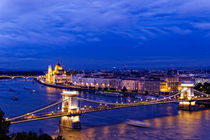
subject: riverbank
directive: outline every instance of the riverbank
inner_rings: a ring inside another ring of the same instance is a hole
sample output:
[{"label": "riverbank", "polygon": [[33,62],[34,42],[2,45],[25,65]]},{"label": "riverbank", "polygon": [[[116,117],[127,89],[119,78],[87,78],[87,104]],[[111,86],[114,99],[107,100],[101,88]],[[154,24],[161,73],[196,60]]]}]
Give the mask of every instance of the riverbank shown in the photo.
[{"label": "riverbank", "polygon": [[57,85],[46,83],[40,80],[35,78],[34,80],[43,85],[46,86],[55,88],[64,89],[76,90],[81,91],[88,91],[86,92],[93,91],[91,92],[96,93],[96,91],[109,92],[118,93],[122,96],[127,97],[136,97],[138,95],[146,95],[142,93],[132,92],[125,92],[119,91],[107,90],[103,90],[92,88],[88,88],[76,87],[68,85]]}]

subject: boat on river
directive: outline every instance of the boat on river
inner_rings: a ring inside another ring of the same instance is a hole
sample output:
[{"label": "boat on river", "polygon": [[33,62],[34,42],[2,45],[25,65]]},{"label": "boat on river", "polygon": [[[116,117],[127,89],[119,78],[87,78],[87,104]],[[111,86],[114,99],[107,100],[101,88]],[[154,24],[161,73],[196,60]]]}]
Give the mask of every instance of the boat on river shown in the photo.
[{"label": "boat on river", "polygon": [[151,125],[147,123],[141,121],[135,120],[130,120],[126,122],[129,126],[130,125],[134,126],[147,128],[151,127]]},{"label": "boat on river", "polygon": [[18,97],[14,96],[10,98],[14,101],[17,101],[18,99]]},{"label": "boat on river", "polygon": [[15,91],[11,88],[8,90],[11,92]]}]

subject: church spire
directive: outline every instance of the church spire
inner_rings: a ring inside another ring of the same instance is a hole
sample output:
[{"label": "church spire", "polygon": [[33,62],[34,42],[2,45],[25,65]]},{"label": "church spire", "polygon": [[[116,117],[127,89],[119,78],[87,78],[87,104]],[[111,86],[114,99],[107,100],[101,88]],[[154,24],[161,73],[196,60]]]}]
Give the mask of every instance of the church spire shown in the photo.
[{"label": "church spire", "polygon": [[57,65],[60,65],[59,60],[58,58],[57,63]]},{"label": "church spire", "polygon": [[51,72],[52,72],[52,68],[50,64],[48,67],[48,73]]}]

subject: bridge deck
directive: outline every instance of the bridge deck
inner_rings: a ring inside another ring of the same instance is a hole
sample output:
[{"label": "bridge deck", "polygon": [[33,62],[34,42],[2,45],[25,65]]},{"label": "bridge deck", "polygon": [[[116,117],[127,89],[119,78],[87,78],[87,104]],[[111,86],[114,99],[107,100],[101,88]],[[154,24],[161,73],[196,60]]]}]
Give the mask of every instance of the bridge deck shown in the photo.
[{"label": "bridge deck", "polygon": [[[48,119],[57,117],[68,116],[74,116],[88,113],[101,111],[117,109],[124,108],[135,107],[139,106],[152,105],[158,104],[173,103],[184,101],[188,101],[189,102],[188,100],[184,100],[178,99],[174,100],[170,99],[164,99],[166,100],[156,101],[150,101],[144,102],[146,101],[133,103],[117,104],[110,104],[102,106],[92,107],[86,108],[82,108],[78,110],[72,110],[71,113],[63,112],[59,111],[54,113],[50,113],[38,115],[31,115],[25,116],[23,115],[19,117],[16,118],[18,119],[9,119],[7,120],[11,122],[11,124],[23,123],[24,122],[39,120]],[[210,97],[206,98],[197,98],[190,101],[210,100]]]},{"label": "bridge deck", "polygon": [[12,120],[11,123],[12,124],[20,123],[25,122],[38,120],[47,119],[58,117],[67,116],[74,116],[89,113],[93,112],[97,112],[101,111],[117,109],[124,108],[134,107],[139,106],[152,105],[156,104],[171,103],[180,102],[178,101],[169,101],[165,102],[152,102],[130,103],[123,104],[109,105],[93,107],[86,108],[82,108],[79,110],[72,111],[71,113],[67,113],[59,111],[54,113],[43,114],[35,116],[36,115],[33,115],[27,116]]}]

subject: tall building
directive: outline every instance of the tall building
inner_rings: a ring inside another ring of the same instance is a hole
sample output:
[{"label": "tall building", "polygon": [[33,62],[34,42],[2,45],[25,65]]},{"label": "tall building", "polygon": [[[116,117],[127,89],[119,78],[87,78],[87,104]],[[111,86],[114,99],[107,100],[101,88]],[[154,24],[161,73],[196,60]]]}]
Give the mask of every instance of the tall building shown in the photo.
[{"label": "tall building", "polygon": [[72,73],[70,72],[68,72],[64,69],[62,67],[59,62],[59,60],[54,69],[54,71],[51,66],[51,64],[48,68],[48,71],[46,75],[46,82],[48,83],[59,84],[68,83],[72,83]]}]

